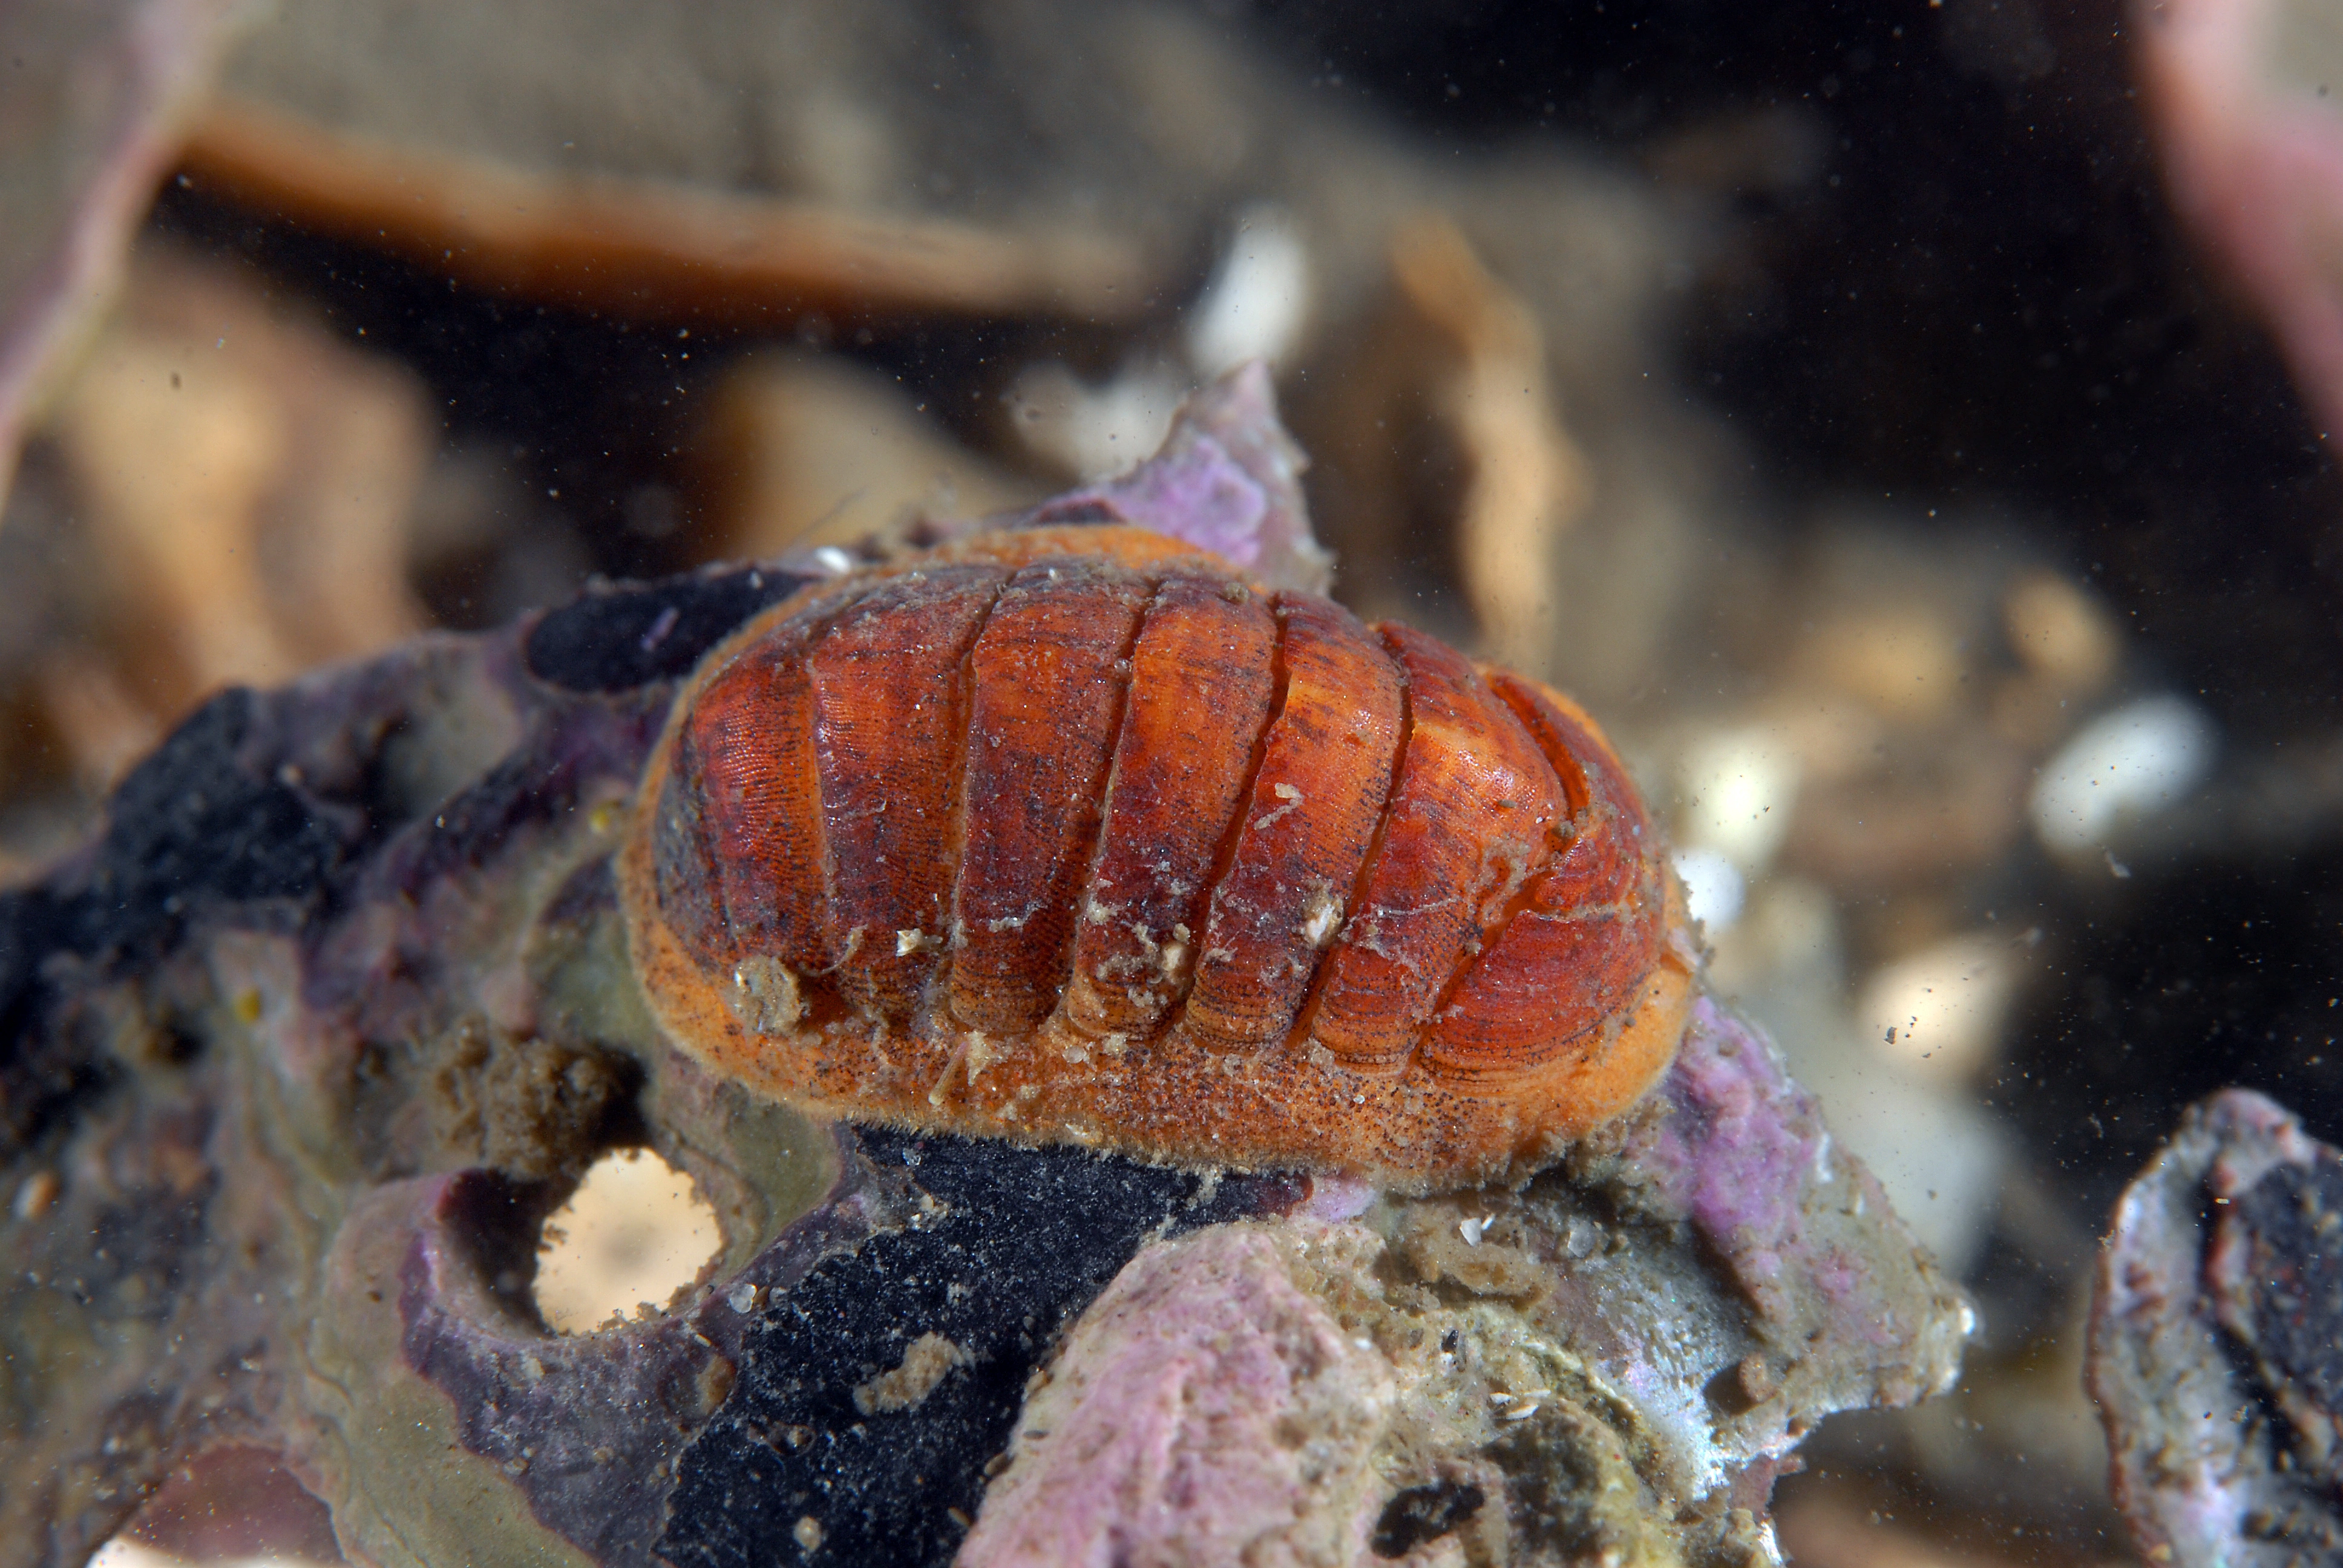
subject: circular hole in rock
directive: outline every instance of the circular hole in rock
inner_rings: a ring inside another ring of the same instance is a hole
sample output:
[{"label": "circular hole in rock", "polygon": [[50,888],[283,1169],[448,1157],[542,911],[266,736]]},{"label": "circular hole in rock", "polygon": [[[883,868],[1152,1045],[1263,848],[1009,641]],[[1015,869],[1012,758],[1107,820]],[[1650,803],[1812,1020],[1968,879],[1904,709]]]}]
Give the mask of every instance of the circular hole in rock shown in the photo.
[{"label": "circular hole in rock", "polygon": [[722,1243],[715,1212],[688,1175],[650,1150],[630,1148],[608,1151],[589,1168],[568,1201],[546,1220],[540,1236],[535,1291],[539,1315],[557,1333],[588,1333],[648,1308],[658,1310],[694,1281]]}]

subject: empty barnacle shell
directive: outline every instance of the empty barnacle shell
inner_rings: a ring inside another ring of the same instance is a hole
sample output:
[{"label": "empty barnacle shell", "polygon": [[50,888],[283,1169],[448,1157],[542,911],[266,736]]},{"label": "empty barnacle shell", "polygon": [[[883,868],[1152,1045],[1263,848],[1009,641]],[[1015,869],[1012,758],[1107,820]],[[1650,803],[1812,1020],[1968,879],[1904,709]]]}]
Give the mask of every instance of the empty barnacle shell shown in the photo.
[{"label": "empty barnacle shell", "polygon": [[803,589],[716,648],[684,685],[648,771],[620,866],[633,964],[669,1033],[698,1059],[760,1092],[821,1113],[899,1126],[1091,1144],[1171,1162],[1342,1171],[1409,1190],[1457,1186],[1516,1170],[1633,1103],[1673,1057],[1694,987],[1682,903],[1644,809],[1601,731],[1568,699],[1399,625],[1367,626],[1318,594],[1269,590],[1222,558],[1147,529],[1113,526],[990,532]]}]

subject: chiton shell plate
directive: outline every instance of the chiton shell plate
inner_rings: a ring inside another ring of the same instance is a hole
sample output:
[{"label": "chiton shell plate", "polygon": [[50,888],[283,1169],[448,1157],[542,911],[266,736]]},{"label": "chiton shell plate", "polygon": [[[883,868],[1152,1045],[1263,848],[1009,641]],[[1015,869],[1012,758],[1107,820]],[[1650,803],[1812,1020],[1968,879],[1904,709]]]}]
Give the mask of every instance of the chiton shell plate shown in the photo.
[{"label": "chiton shell plate", "polygon": [[1319,595],[1266,591],[1225,561],[1143,529],[1108,526],[998,532],[807,589],[743,627],[686,681],[650,766],[619,861],[635,970],[666,1029],[689,1052],[753,1090],[825,1115],[1031,1141],[1077,1141],[1178,1163],[1344,1171],[1410,1191],[1453,1187],[1515,1171],[1632,1103],[1671,1060],[1692,1000],[1696,953],[1656,832],[1600,729],[1567,699],[1399,625],[1367,626]]}]

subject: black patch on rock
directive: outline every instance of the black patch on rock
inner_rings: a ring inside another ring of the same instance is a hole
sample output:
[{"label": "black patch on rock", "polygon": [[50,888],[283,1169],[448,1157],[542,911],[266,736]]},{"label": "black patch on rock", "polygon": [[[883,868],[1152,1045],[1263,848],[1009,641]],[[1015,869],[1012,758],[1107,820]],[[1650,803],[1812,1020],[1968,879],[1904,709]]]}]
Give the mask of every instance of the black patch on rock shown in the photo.
[{"label": "black patch on rock", "polygon": [[1370,1538],[1371,1550],[1387,1560],[1403,1557],[1421,1543],[1449,1533],[1474,1516],[1486,1501],[1484,1489],[1473,1484],[1445,1481],[1406,1488],[1393,1495],[1383,1510]]},{"label": "black patch on rock", "polygon": [[[45,887],[0,893],[0,1069],[11,1065],[15,1052],[24,1044],[24,1034],[30,1028],[41,960],[56,947],[64,916],[57,899]],[[12,1082],[0,1090],[0,1101],[14,1109],[18,1091]]]},{"label": "black patch on rock", "polygon": [[[1075,1150],[1024,1150],[996,1142],[859,1130],[863,1152],[880,1167],[902,1171],[942,1208],[928,1221],[877,1236],[821,1265],[769,1306],[744,1338],[736,1385],[709,1426],[682,1455],[659,1554],[679,1568],[763,1568],[799,1555],[793,1530],[809,1516],[820,1525],[822,1562],[947,1564],[965,1534],[951,1511],[972,1519],[981,1502],[987,1465],[1010,1438],[1029,1377],[1064,1325],[1089,1304],[1147,1239],[1284,1207],[1292,1191],[1287,1178],[1226,1177],[1208,1194],[1202,1178]],[[901,1366],[908,1348],[928,1333],[950,1341],[958,1361],[915,1405],[893,1411],[858,1407],[855,1390]]]},{"label": "black patch on rock", "polygon": [[58,901],[45,888],[0,894],[0,1153],[31,1146],[57,1120],[104,1088],[112,1070],[70,1031],[42,1028],[45,987],[40,971],[41,960],[60,947],[59,934],[66,920]]},{"label": "black patch on rock", "polygon": [[583,779],[576,759],[560,756],[558,747],[525,745],[442,802],[427,825],[394,861],[397,884],[413,892],[463,869],[487,865],[524,829],[573,811]]},{"label": "black patch on rock", "polygon": [[285,783],[253,772],[242,758],[261,699],[240,687],[223,692],[192,715],[125,779],[109,805],[106,828],[80,876],[0,896],[0,1135],[19,1148],[106,1081],[106,1068],[65,1035],[44,1028],[45,966],[55,955],[150,963],[175,944],[189,915],[226,904],[273,901],[306,904],[318,898],[346,853],[342,837]]},{"label": "black patch on rock", "polygon": [[147,957],[167,947],[189,912],[225,903],[308,900],[320,893],[344,855],[340,834],[316,817],[300,795],[276,779],[254,775],[238,755],[255,722],[259,699],[246,688],[226,690],[196,712],[126,777],[109,805],[106,829],[87,880],[69,900],[72,913],[58,933],[60,945],[91,957],[106,951]]},{"label": "black patch on rock", "polygon": [[2223,1297],[2222,1316],[2251,1350],[2263,1380],[2295,1428],[2307,1453],[2332,1456],[2343,1433],[2343,1162],[2325,1153],[2311,1164],[2279,1163],[2223,1211],[2224,1229],[2237,1228],[2245,1245],[2220,1249],[2212,1276]]},{"label": "black patch on rock", "polygon": [[651,584],[624,584],[598,588],[541,618],[528,635],[523,653],[529,673],[550,684],[580,692],[613,692],[679,678],[689,671],[705,652],[759,611],[788,597],[811,579],[791,572],[755,568],[679,577]]}]

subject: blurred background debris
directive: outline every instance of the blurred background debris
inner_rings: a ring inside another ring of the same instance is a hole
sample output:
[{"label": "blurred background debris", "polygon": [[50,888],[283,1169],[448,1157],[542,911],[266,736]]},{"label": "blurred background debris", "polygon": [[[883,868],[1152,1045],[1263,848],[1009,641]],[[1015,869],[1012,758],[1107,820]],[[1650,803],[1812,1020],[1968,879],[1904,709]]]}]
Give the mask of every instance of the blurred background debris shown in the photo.
[{"label": "blurred background debris", "polygon": [[128,237],[143,219],[158,179],[182,152],[188,122],[208,95],[220,49],[244,9],[230,0],[25,0],[0,19],[7,86],[0,121],[0,491],[5,491],[27,416],[52,389],[119,280]]},{"label": "blurred background debris", "polygon": [[397,363],[359,351],[272,303],[257,280],[167,249],[134,263],[121,305],[58,401],[45,431],[77,524],[59,548],[85,547],[60,590],[80,585],[92,618],[43,678],[78,774],[105,788],[194,702],[229,684],[280,684],[312,665],[374,651],[422,628],[422,611],[407,584],[407,524],[431,444],[420,385]]},{"label": "blurred background debris", "polygon": [[2343,287],[2334,273],[2330,236],[2343,217],[2343,110],[2332,94],[2343,78],[2343,21],[2318,0],[2179,0],[2142,8],[2137,68],[2152,126],[2163,153],[2170,198],[2200,236],[2227,278],[2273,332],[2325,434],[2343,419]]},{"label": "blurred background debris", "polygon": [[2343,557],[2329,428],[2343,408],[2343,326],[2328,241],[2343,205],[2334,25],[2308,0],[1724,7],[1611,4],[1561,28],[1528,0],[1458,0],[1367,13],[1320,0],[698,6],[337,1],[263,13],[198,0],[31,4],[0,13],[0,879],[23,879],[81,839],[122,770],[206,694],[363,654],[421,628],[493,626],[588,582],[896,536],[1110,477],[1153,448],[1184,393],[1241,358],[1272,366],[1342,597],[1547,676],[1589,703],[1663,805],[1722,990],[1774,1029],[1833,1121],[1981,1305],[1979,1349],[1953,1400],[1830,1423],[1782,1490],[1785,1543],[1814,1563],[2104,1563],[2126,1560],[2080,1367],[2093,1236],[2187,1104],[2230,1082],[2275,1092],[2330,1141],[2343,1120],[2338,928],[2343,928]]}]

